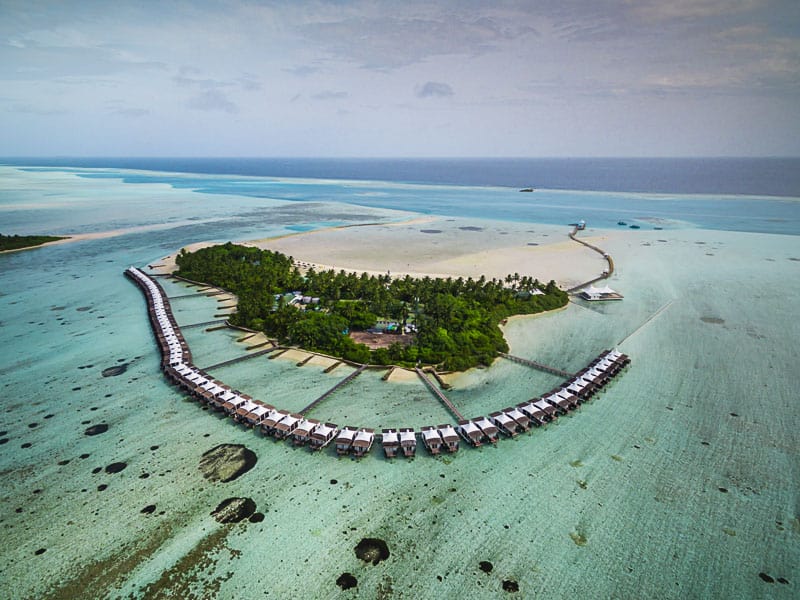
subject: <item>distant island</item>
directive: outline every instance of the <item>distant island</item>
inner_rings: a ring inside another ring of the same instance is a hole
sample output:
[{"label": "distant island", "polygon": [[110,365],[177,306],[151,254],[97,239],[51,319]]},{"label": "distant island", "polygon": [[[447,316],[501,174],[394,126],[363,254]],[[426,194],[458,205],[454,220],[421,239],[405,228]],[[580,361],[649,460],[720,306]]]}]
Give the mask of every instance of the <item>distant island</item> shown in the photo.
[{"label": "distant island", "polygon": [[507,352],[508,346],[498,325],[511,315],[532,314],[564,307],[568,301],[568,295],[552,281],[545,285],[527,276],[508,275],[504,281],[466,278],[393,278],[388,275],[372,275],[330,270],[300,272],[292,258],[281,253],[229,243],[188,252],[183,249],[176,258],[178,276],[224,288],[238,296],[238,311],[229,319],[232,324],[264,332],[282,342],[363,364],[413,366],[420,363],[455,371],[491,364],[499,352]]},{"label": "distant island", "polygon": [[50,236],[34,236],[6,235],[0,234],[0,251],[7,251],[31,248],[48,243],[67,239],[66,237]]}]

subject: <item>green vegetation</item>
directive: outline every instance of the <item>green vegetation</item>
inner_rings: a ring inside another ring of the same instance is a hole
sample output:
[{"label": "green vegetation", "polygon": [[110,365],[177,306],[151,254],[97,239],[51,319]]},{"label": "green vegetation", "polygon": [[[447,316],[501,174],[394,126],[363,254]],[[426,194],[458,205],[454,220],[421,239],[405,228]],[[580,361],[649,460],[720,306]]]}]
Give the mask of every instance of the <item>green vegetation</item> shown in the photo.
[{"label": "green vegetation", "polygon": [[[279,253],[227,243],[189,253],[182,251],[177,258],[179,276],[225,288],[239,296],[238,311],[230,320],[235,324],[262,331],[284,342],[362,363],[412,366],[419,363],[438,365],[449,370],[464,370],[474,366],[491,364],[497,353],[509,349],[497,324],[511,315],[536,313],[565,306],[569,297],[552,281],[545,286],[527,277],[511,274],[506,280],[440,279],[359,275],[343,272],[309,270],[304,277],[294,265],[292,258]],[[400,333],[407,324],[416,329],[412,344],[397,342],[386,348],[370,350],[366,345],[354,342],[346,333],[372,328],[379,319],[397,322]],[[320,299],[301,308],[291,303],[290,291],[302,291],[303,295]]]},{"label": "green vegetation", "polygon": [[10,250],[14,250],[33,247],[41,245],[50,242],[66,239],[65,237],[47,236],[23,236],[15,235],[7,236],[0,233],[0,251]]}]

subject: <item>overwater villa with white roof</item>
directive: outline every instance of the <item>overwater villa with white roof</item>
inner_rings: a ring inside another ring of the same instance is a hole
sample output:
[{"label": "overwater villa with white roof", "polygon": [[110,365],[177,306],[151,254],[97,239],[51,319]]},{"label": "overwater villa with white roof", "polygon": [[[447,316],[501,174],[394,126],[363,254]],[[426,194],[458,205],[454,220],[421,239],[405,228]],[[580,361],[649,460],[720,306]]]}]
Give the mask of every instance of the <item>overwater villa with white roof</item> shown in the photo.
[{"label": "overwater villa with white roof", "polygon": [[624,298],[622,294],[612,289],[607,285],[600,288],[590,284],[581,290],[580,295],[582,298],[588,301],[598,301],[621,300]]},{"label": "overwater villa with white roof", "polygon": [[[260,427],[265,434],[281,439],[289,438],[296,445],[309,445],[310,450],[319,451],[335,440],[336,454],[360,457],[369,452],[376,437],[373,428],[345,426],[341,431],[336,424],[322,422],[272,406],[233,389],[192,364],[191,353],[172,314],[168,299],[158,283],[139,269],[131,267],[124,273],[143,290],[147,301],[151,324],[162,354],[162,368],[168,380],[186,390],[191,397],[218,410],[223,410],[238,422],[253,427]],[[450,424],[422,427],[420,433],[423,444],[432,455],[439,455],[444,447],[451,453],[459,450],[459,434],[471,445],[478,447],[485,441],[497,443],[499,431],[510,438],[530,429],[532,423],[542,425],[557,417],[558,412],[572,411],[609,383],[630,362],[630,358],[617,350],[606,350],[580,372],[569,378],[560,386],[544,396],[483,416],[459,420],[457,428]],[[395,457],[401,450],[408,458],[415,455],[418,435],[412,427],[383,429],[381,436],[382,446],[387,457]],[[591,288],[601,295],[617,294],[607,288]]]}]

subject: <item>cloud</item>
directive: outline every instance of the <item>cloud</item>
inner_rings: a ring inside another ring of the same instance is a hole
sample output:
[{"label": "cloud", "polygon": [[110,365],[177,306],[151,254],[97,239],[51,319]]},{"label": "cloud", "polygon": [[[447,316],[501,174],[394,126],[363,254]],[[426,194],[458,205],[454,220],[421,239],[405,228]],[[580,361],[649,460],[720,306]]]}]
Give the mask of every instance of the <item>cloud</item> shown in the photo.
[{"label": "cloud", "polygon": [[205,89],[209,90],[225,88],[237,87],[245,91],[257,91],[262,89],[261,82],[251,74],[246,73],[235,79],[216,79],[204,77],[197,77],[194,75],[200,75],[201,71],[195,67],[185,66],[181,66],[177,75],[173,76],[172,81],[181,87]]},{"label": "cloud", "polygon": [[317,67],[309,65],[298,65],[300,66],[290,67],[284,68],[283,71],[300,77],[306,77],[313,74],[318,73],[321,69]]},{"label": "cloud", "polygon": [[52,116],[69,114],[70,111],[62,109],[52,109],[20,104],[15,104],[6,109],[7,112],[27,114],[42,116]]},{"label": "cloud", "polygon": [[446,97],[453,96],[454,92],[451,86],[446,83],[429,81],[421,85],[416,86],[415,91],[416,96],[420,98],[441,97]]},{"label": "cloud", "polygon": [[347,98],[349,96],[348,92],[338,91],[325,90],[311,96],[313,99],[320,100],[334,100]]},{"label": "cloud", "polygon": [[190,109],[205,111],[222,111],[231,114],[238,112],[238,108],[236,104],[231,101],[224,93],[218,90],[207,90],[189,99],[186,104]]},{"label": "cloud", "polygon": [[436,18],[402,18],[393,16],[355,17],[331,21],[309,23],[299,28],[312,44],[320,44],[336,57],[356,63],[365,68],[379,70],[390,70],[421,62],[434,56],[451,55],[476,56],[497,50],[500,45],[524,35],[535,33],[534,28],[513,24],[502,24],[489,17],[471,18],[460,18],[451,14]]},{"label": "cloud", "polygon": [[142,117],[150,114],[152,112],[148,109],[136,108],[120,108],[109,111],[116,115],[134,118]]},{"label": "cloud", "polygon": [[679,20],[715,17],[721,17],[735,13],[751,11],[765,6],[765,0],[659,0],[634,1],[627,0],[635,13],[649,21]]}]

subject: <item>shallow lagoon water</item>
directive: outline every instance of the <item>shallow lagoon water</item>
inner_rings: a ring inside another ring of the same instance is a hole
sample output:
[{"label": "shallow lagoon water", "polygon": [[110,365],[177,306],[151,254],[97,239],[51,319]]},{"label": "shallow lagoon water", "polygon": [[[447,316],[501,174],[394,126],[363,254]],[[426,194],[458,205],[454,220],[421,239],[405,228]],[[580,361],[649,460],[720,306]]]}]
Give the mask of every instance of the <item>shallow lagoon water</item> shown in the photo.
[{"label": "shallow lagoon water", "polygon": [[[740,233],[699,228],[626,232],[606,242],[618,268],[610,285],[626,294],[623,302],[599,306],[575,301],[564,312],[510,321],[505,330],[513,353],[569,370],[578,369],[602,349],[616,345],[633,357],[633,365],[600,396],[555,424],[491,447],[432,460],[421,447],[415,460],[385,460],[376,449],[361,462],[279,444],[201,409],[163,381],[142,294],[121,275],[127,265],[152,263],[181,245],[204,239],[243,239],[290,231],[297,213],[260,224],[232,204],[214,228],[184,227],[0,255],[0,365],[2,397],[0,464],[4,477],[0,521],[6,543],[0,559],[0,592],[6,598],[201,597],[480,597],[504,595],[503,581],[516,581],[520,597],[795,597],[800,578],[798,486],[798,319],[794,299],[800,294],[800,253],[796,236]],[[445,410],[417,383],[384,383],[376,373],[365,373],[318,406],[319,417],[356,425],[421,425],[448,420]],[[348,373],[345,367],[324,375],[322,366],[262,357],[220,369],[221,379],[278,406],[313,399]],[[482,413],[549,390],[552,378],[500,360],[492,368],[464,374],[452,394],[457,405]],[[244,444],[259,456],[254,469],[226,484],[205,481],[197,467],[202,453],[222,443]],[[303,207],[303,226],[398,218],[375,209],[321,204]],[[186,330],[196,357],[224,360],[244,352],[239,333]],[[209,514],[229,497],[252,497],[264,521],[221,526]],[[214,298],[189,298],[173,304],[181,324],[211,321],[219,306]],[[384,539],[392,555],[377,565],[360,562],[353,549],[365,536]],[[153,205],[174,199],[201,211],[221,199],[184,190],[164,190]],[[61,181],[40,183],[29,173],[27,194],[63,192]],[[109,193],[147,195],[143,185],[105,181]],[[44,208],[15,216],[26,229],[49,221]],[[134,215],[115,226],[132,227],[150,221],[145,200]],[[335,582],[344,571],[354,575],[358,586],[343,592]],[[123,364],[128,368],[118,376],[102,377],[103,369]],[[107,432],[87,437],[85,429],[107,423]],[[192,289],[165,282],[171,296]],[[119,461],[128,466],[115,474],[104,468]],[[79,196],[83,179],[65,194]],[[480,561],[492,562],[491,574],[480,570]],[[415,406],[402,423],[406,402]],[[98,217],[96,231],[109,224]]]}]

